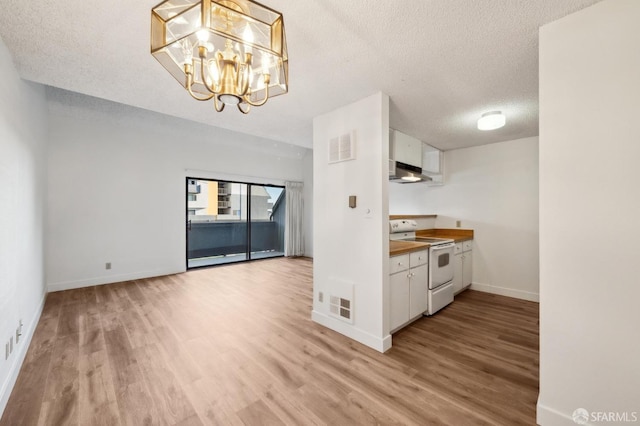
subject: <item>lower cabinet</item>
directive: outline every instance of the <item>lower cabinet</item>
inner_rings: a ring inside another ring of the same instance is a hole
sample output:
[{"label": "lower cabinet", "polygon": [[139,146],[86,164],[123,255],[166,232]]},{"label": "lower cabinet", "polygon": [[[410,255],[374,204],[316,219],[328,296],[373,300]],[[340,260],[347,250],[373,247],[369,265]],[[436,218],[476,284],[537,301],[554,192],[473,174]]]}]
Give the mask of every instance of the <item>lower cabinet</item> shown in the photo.
[{"label": "lower cabinet", "polygon": [[390,330],[394,331],[411,320],[423,314],[427,309],[428,267],[428,250],[424,250],[390,258]]},{"label": "lower cabinet", "polygon": [[403,324],[409,321],[409,297],[410,287],[408,273],[408,269],[403,272],[401,272],[390,275],[390,330],[394,330]]},{"label": "lower cabinet", "polygon": [[410,269],[411,275],[409,282],[410,286],[409,298],[410,302],[409,309],[409,319],[412,319],[423,314],[428,308],[428,264],[424,264]]},{"label": "lower cabinet", "polygon": [[454,293],[457,294],[472,284],[472,253],[473,241],[470,240],[456,243],[454,251],[454,272],[453,285]]}]

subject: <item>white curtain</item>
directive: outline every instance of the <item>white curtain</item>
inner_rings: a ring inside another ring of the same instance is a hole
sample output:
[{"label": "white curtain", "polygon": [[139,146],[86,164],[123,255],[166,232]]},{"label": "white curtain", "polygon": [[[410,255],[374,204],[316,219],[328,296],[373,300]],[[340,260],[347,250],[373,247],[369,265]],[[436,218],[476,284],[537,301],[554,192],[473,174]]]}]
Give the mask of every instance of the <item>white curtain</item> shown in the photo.
[{"label": "white curtain", "polygon": [[303,210],[304,205],[303,200],[303,183],[299,182],[285,182],[285,189],[286,212],[285,223],[285,256],[304,256],[304,251]]}]

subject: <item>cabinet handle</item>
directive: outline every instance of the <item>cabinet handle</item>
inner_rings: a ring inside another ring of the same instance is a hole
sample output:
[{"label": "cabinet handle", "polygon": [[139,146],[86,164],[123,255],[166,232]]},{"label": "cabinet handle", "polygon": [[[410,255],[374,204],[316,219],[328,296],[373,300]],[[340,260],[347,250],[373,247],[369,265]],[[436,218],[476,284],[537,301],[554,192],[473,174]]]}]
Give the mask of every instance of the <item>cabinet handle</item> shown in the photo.
[{"label": "cabinet handle", "polygon": [[398,266],[402,266],[403,265],[402,262],[398,262]]}]

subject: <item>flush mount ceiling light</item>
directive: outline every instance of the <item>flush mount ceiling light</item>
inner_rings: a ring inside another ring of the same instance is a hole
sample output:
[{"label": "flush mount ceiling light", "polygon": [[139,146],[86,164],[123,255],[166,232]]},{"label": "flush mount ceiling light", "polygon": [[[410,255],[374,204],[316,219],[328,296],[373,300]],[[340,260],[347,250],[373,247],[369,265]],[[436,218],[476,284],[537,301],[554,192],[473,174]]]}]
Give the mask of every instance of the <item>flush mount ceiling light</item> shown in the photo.
[{"label": "flush mount ceiling light", "polygon": [[215,110],[221,112],[227,104],[236,105],[242,113],[247,114],[252,106],[263,106],[269,98],[286,93],[288,89],[288,60],[283,19],[280,13],[253,1],[247,0],[167,0],[153,8],[151,14],[151,53],[196,100],[205,101],[213,99]]},{"label": "flush mount ceiling light", "polygon": [[481,115],[480,119],[478,119],[477,126],[479,130],[492,130],[497,129],[503,127],[506,123],[506,118],[504,114],[500,111],[491,111]]}]

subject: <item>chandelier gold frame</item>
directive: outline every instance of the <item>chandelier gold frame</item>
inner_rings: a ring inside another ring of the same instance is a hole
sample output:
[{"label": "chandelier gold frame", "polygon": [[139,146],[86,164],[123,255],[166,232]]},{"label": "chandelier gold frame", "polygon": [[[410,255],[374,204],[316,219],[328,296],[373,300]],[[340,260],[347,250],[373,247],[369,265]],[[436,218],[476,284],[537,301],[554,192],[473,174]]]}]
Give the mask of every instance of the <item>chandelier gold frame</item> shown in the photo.
[{"label": "chandelier gold frame", "polygon": [[283,19],[282,14],[252,0],[166,0],[151,10],[151,53],[188,92],[195,99],[201,101],[213,100],[216,111],[221,112],[227,104],[235,104],[243,114],[247,114],[252,106],[262,106],[271,98],[288,92],[288,59]]}]

